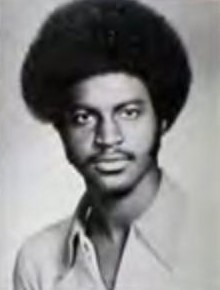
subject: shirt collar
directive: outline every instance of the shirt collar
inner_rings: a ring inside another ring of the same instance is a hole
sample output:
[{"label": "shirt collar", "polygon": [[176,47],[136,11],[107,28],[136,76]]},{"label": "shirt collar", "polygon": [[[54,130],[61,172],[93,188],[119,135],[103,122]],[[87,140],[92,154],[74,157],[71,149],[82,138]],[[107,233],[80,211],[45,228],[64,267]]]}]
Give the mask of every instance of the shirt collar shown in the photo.
[{"label": "shirt collar", "polygon": [[[172,270],[174,266],[176,255],[176,251],[184,217],[185,207],[185,195],[182,193],[177,185],[171,181],[169,177],[163,172],[159,190],[150,208],[138,219],[134,222],[133,227],[136,233],[141,239],[146,246],[163,266],[168,270]],[[87,195],[85,193],[79,204],[72,219],[71,225],[67,236],[66,255],[65,260],[67,263],[67,267],[73,265],[76,252],[76,246],[75,241],[80,242],[81,238],[85,236],[86,222],[91,211],[91,207],[89,203]]]},{"label": "shirt collar", "polygon": [[149,249],[164,266],[167,270],[172,270],[175,264],[178,252],[178,244],[180,239],[186,206],[186,201],[185,196],[176,184],[170,180],[170,179],[164,172],[163,174],[159,190],[151,206],[134,224],[134,226],[138,234],[142,237],[143,241]]},{"label": "shirt collar", "polygon": [[78,205],[72,218],[67,236],[65,248],[65,252],[64,263],[69,267],[74,264],[75,257],[78,244],[86,234],[85,232],[86,226],[86,222],[90,213],[91,208],[86,194],[84,194]]}]

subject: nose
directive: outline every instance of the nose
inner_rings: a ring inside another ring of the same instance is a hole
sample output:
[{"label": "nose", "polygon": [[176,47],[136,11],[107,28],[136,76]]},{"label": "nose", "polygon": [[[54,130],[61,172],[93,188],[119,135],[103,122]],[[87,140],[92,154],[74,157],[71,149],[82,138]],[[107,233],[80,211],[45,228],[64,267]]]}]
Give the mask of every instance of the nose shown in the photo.
[{"label": "nose", "polygon": [[122,143],[123,141],[123,137],[120,126],[119,125],[112,117],[110,117],[101,120],[99,125],[98,126],[95,138],[95,142],[97,146],[102,147],[108,148],[109,147],[113,147]]}]

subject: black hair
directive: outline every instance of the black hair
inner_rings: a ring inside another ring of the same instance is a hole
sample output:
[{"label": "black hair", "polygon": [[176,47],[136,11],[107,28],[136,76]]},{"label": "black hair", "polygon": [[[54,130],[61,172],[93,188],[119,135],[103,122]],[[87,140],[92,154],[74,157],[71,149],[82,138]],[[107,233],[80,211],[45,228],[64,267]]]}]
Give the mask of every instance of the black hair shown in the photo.
[{"label": "black hair", "polygon": [[133,0],[77,0],[59,7],[50,15],[41,28],[37,36],[31,45],[22,67],[21,79],[23,96],[29,108],[35,116],[44,121],[55,122],[61,117],[64,111],[69,105],[71,100],[67,90],[82,80],[92,76],[109,72],[124,72],[136,76],[142,80],[149,91],[153,105],[159,120],[166,120],[168,127],[172,125],[186,101],[191,80],[191,70],[185,49],[178,35],[165,18],[150,8]]}]

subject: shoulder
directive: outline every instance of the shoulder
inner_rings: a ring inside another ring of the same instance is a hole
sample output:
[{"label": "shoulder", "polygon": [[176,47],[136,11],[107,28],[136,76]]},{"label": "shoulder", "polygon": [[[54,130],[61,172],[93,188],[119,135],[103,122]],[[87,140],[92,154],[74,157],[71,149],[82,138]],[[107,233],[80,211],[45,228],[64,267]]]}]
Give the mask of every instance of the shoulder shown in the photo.
[{"label": "shoulder", "polygon": [[40,256],[38,255],[43,255],[45,256],[48,252],[52,253],[59,249],[64,245],[69,229],[71,223],[71,219],[70,217],[49,226],[28,238],[21,248],[19,254],[22,256],[27,256],[32,257],[33,260],[36,257],[36,259]]},{"label": "shoulder", "polygon": [[67,237],[71,223],[72,218],[70,217],[61,221],[49,226],[37,233],[28,238],[22,246],[19,251],[17,257],[14,270],[14,279],[15,289],[29,289],[28,283],[31,283],[31,287],[34,289],[33,283],[37,282],[37,277],[40,273],[44,272],[48,269],[55,272],[59,266],[60,266],[64,251]]}]

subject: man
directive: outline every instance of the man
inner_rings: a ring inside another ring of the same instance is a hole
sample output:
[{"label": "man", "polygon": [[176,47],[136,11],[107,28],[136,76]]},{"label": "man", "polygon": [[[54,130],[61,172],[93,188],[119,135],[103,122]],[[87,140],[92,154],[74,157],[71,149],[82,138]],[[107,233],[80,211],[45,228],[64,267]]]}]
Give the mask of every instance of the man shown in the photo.
[{"label": "man", "polygon": [[60,135],[69,161],[84,177],[87,189],[72,219],[68,219],[49,228],[31,238],[20,251],[15,268],[15,290],[117,289],[152,289],[171,289],[173,273],[175,269],[175,252],[174,245],[177,245],[183,207],[183,197],[177,188],[158,167],[157,158],[162,136],[171,127],[184,104],[186,100],[191,79],[191,72],[185,51],[179,38],[164,18],[149,8],[134,1],[126,0],[83,0],[73,2],[59,8],[53,12],[43,26],[31,47],[24,63],[22,73],[23,96],[30,110],[40,119],[51,123]]}]

